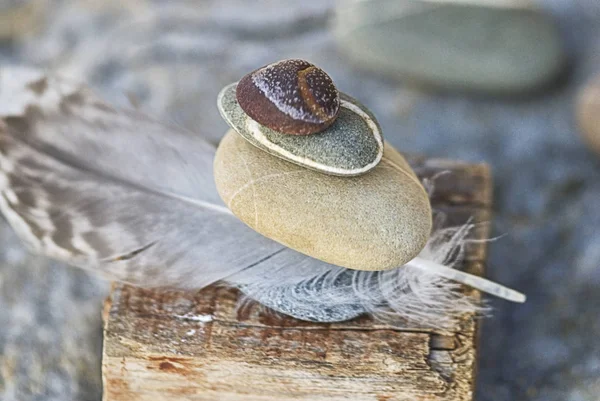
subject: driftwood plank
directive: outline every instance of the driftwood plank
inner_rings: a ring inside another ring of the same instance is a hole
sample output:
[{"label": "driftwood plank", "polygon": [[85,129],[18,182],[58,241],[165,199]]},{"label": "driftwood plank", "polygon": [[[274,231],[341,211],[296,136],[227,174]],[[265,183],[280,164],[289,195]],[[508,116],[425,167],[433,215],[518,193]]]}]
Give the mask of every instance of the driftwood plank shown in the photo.
[{"label": "driftwood plank", "polygon": [[[187,400],[206,401],[368,400],[381,401],[421,400],[425,401],[472,400],[476,373],[476,353],[477,321],[472,315],[465,315],[456,331],[442,333],[415,327],[408,329],[391,328],[365,317],[338,324],[319,324],[300,321],[251,305],[241,309],[237,308],[239,293],[232,289],[212,287],[199,291],[150,290],[115,284],[104,310],[105,330],[103,369],[105,401]],[[433,206],[447,213],[447,225],[461,224],[472,218],[476,222],[490,222],[491,182],[488,166],[412,157],[410,161],[421,178],[436,176]],[[469,246],[464,269],[476,274],[484,274],[486,246],[483,242]],[[489,225],[482,225],[472,232],[472,238],[487,238]]]}]

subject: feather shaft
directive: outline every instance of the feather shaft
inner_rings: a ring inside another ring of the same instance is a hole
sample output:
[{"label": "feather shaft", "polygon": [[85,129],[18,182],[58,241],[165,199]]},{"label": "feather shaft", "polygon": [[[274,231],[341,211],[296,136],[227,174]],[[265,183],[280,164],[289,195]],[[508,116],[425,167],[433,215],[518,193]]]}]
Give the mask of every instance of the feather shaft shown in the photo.
[{"label": "feather shaft", "polygon": [[524,303],[526,300],[526,296],[519,292],[484,278],[477,276],[452,268],[434,262],[420,257],[416,257],[405,265],[415,267],[428,272],[436,274],[447,279],[461,283],[483,292],[488,293],[506,300],[518,303]]}]

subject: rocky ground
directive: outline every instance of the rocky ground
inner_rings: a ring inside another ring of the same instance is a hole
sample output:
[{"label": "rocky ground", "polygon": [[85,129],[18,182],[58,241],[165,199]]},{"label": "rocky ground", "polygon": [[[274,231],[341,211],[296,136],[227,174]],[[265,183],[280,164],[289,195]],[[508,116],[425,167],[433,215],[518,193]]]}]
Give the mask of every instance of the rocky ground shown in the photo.
[{"label": "rocky ground", "polygon": [[[142,109],[186,126],[217,141],[227,128],[214,105],[218,89],[264,63],[290,57],[307,58],[330,73],[340,89],[367,104],[378,116],[387,140],[403,151],[491,163],[495,179],[495,233],[505,235],[490,245],[489,277],[528,293],[529,299],[525,306],[490,300],[495,314],[484,321],[481,343],[478,401],[538,400],[596,400],[600,391],[600,349],[598,345],[600,294],[600,158],[589,151],[579,139],[574,119],[575,96],[583,84],[600,70],[600,7],[595,0],[547,0],[539,2],[559,23],[571,61],[568,74],[550,90],[518,99],[416,90],[404,83],[367,74],[350,65],[337,49],[328,27],[334,3],[316,0],[311,2],[223,0],[190,1],[130,0],[125,1],[59,0],[47,3],[34,31],[0,44],[0,63],[30,63],[88,80],[111,102],[125,105],[133,97]],[[101,306],[109,285],[92,275],[27,254],[6,224],[0,223],[0,381],[0,398],[6,401],[101,400]]]}]

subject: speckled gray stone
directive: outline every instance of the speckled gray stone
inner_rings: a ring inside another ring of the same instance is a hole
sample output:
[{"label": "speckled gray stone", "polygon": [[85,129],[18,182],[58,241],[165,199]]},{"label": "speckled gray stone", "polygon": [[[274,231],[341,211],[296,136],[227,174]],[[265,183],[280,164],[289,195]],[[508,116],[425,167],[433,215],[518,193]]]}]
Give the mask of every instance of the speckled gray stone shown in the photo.
[{"label": "speckled gray stone", "polygon": [[509,93],[534,89],[555,78],[565,64],[565,57],[557,27],[549,16],[536,9],[526,0],[498,0],[494,2],[478,0],[461,1],[443,0],[373,0],[348,2],[338,8],[335,30],[341,49],[357,64],[381,73],[446,88],[452,88],[499,93]]},{"label": "speckled gray stone", "polygon": [[[366,173],[377,165],[383,155],[383,139],[381,135],[381,130],[374,116],[363,106],[347,95],[340,93],[341,106],[339,114],[335,122],[325,130],[319,133],[305,136],[288,135],[275,131],[260,124],[250,118],[242,109],[236,99],[236,84],[231,84],[223,89],[218,98],[218,106],[222,116],[232,128],[244,138],[257,147],[273,155],[304,167],[328,174],[343,176],[354,176]],[[350,108],[360,109],[364,115],[362,116]]]}]

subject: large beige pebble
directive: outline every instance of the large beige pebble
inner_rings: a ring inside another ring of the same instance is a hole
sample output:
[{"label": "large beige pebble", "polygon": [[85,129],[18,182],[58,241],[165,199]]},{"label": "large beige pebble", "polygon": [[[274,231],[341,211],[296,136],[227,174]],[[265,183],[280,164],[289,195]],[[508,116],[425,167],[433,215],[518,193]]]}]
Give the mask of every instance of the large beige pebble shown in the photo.
[{"label": "large beige pebble", "polygon": [[384,270],[400,266],[415,257],[427,243],[431,229],[431,210],[427,194],[403,157],[392,146],[386,145],[382,162],[371,171],[358,177],[338,177],[324,174],[301,167],[268,154],[252,145],[233,131],[229,131],[220,144],[215,159],[215,179],[220,196],[235,215],[256,231],[297,251],[335,265],[362,270]]},{"label": "large beige pebble", "polygon": [[584,139],[591,149],[600,155],[600,75],[584,87],[580,92],[577,104],[577,121]]}]

